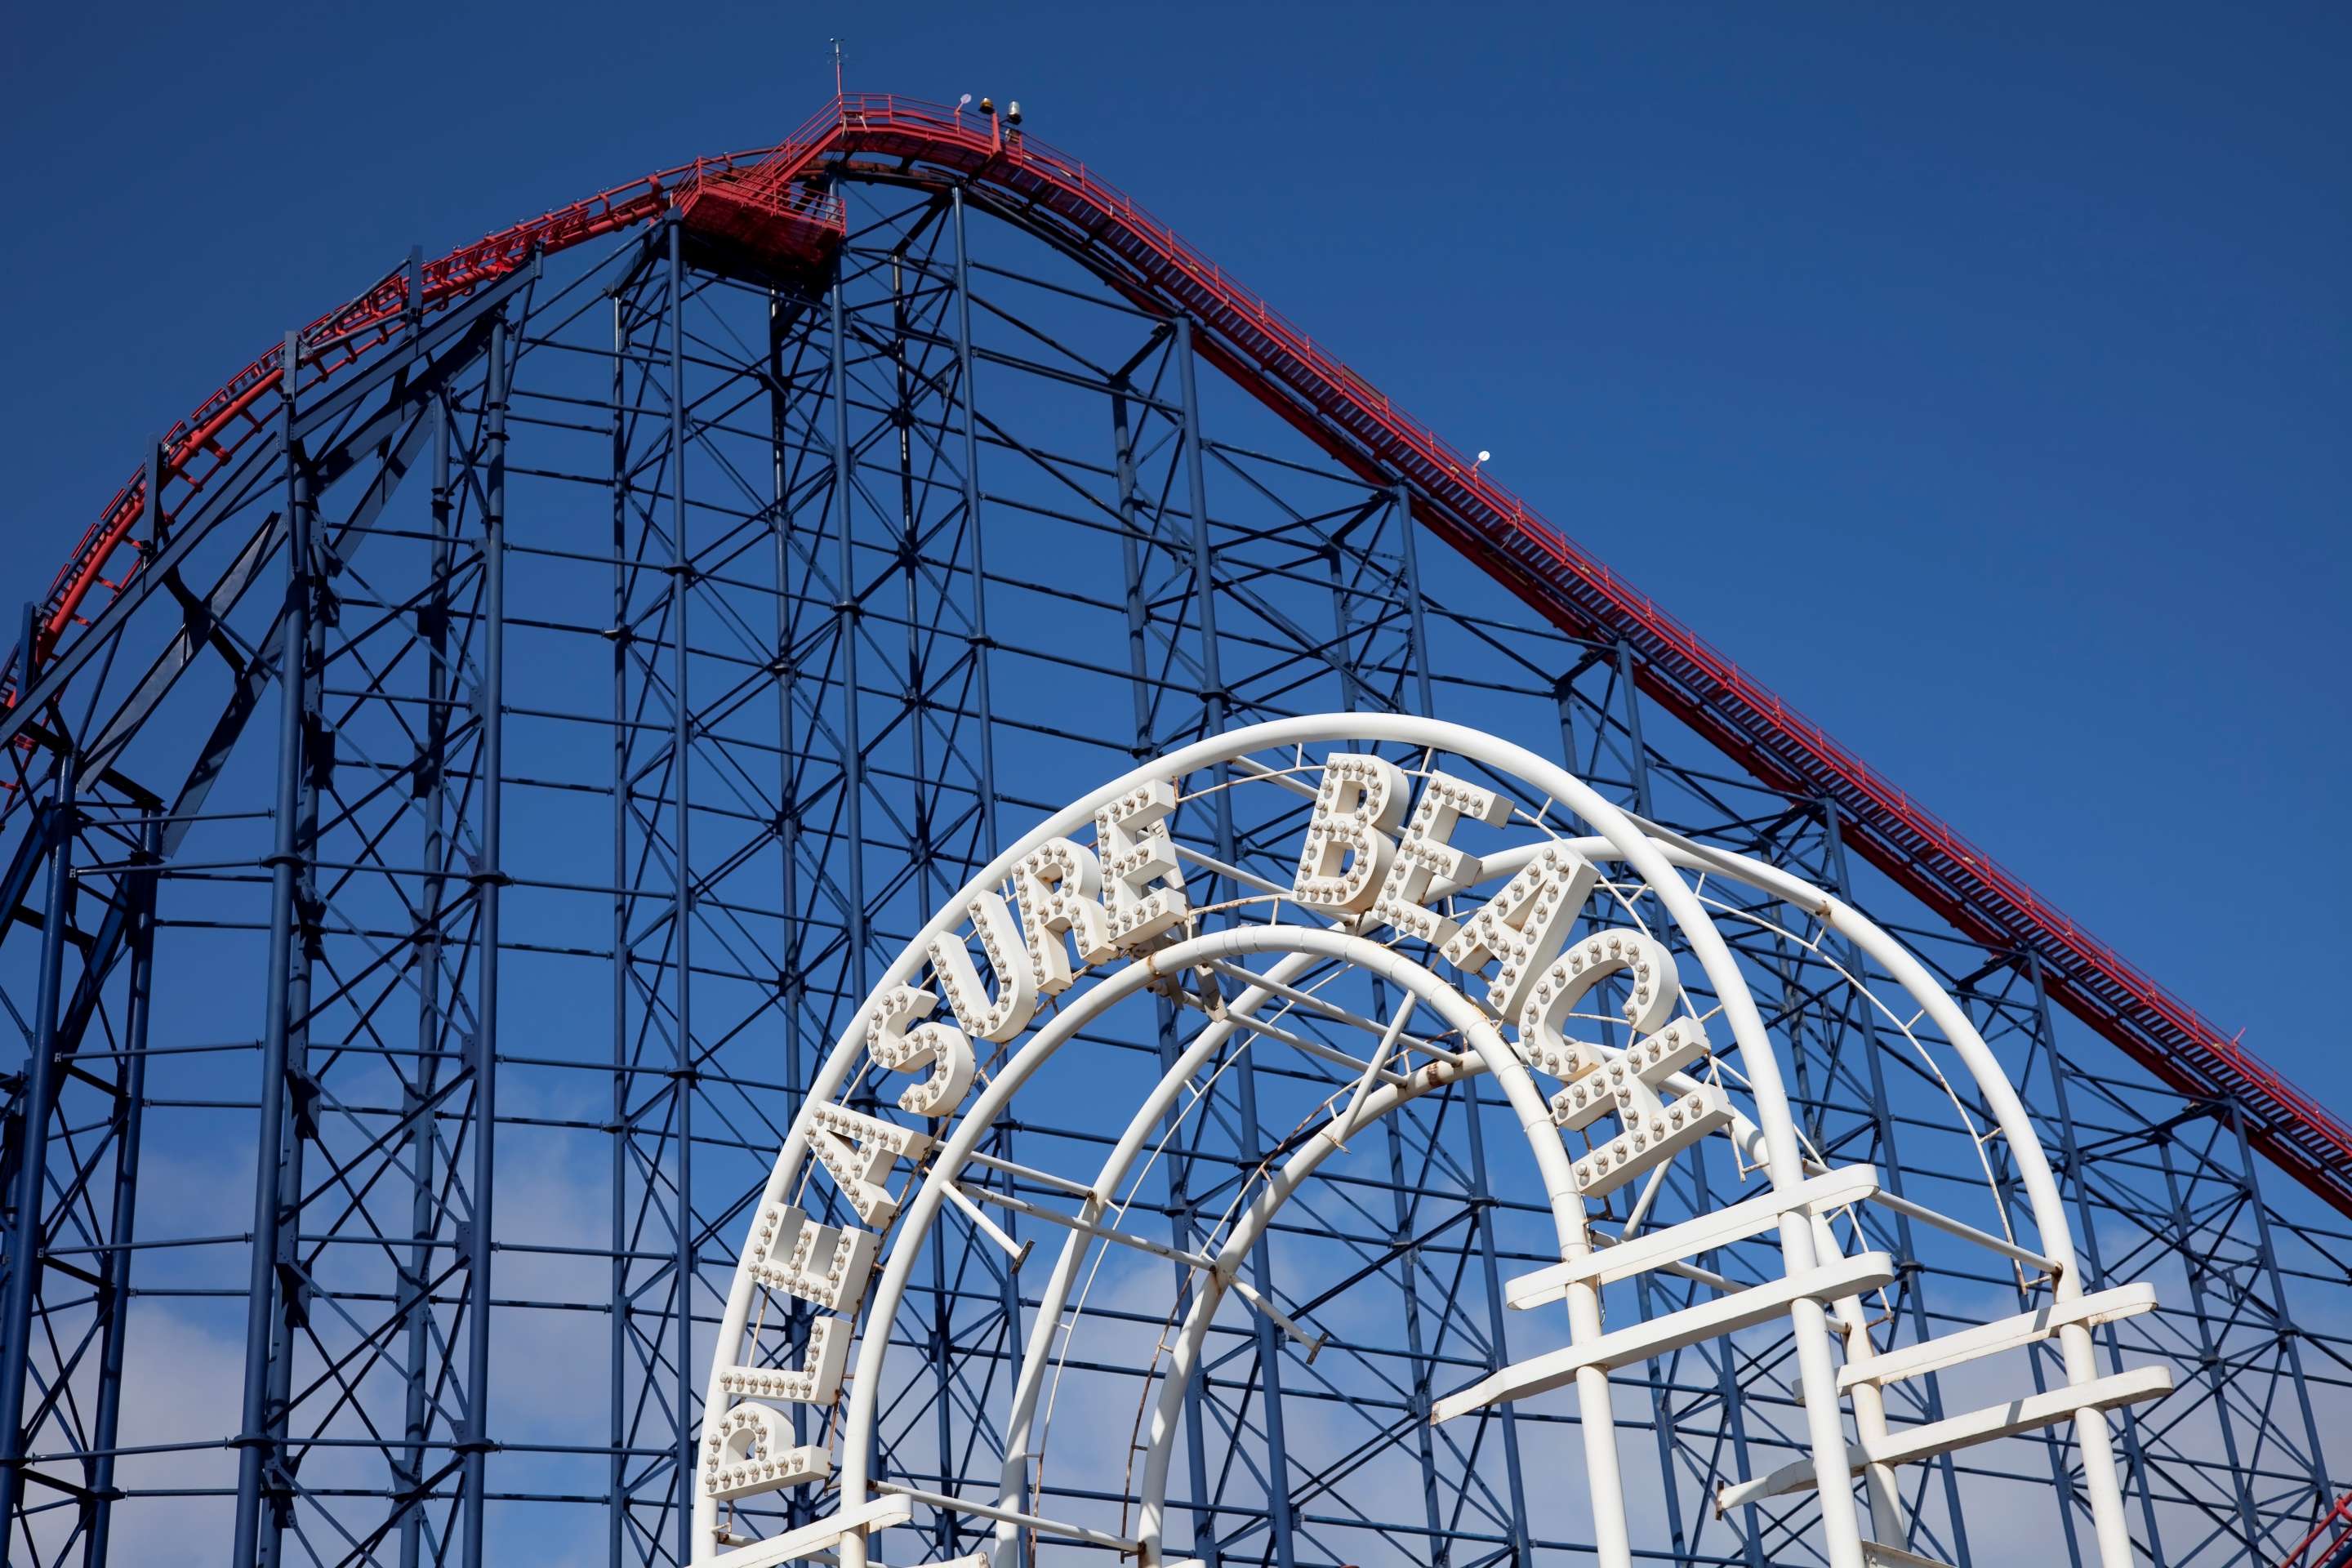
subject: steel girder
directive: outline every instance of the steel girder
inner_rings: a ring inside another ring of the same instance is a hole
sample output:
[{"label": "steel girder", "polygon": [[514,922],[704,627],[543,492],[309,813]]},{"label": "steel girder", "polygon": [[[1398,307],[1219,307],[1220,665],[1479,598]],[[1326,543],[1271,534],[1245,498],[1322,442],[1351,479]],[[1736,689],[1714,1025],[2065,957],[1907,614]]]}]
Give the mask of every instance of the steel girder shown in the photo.
[{"label": "steel girder", "polygon": [[[1643,693],[1642,651],[1522,623],[1483,577],[1416,543],[1412,481],[1339,469],[1225,381],[1198,375],[1195,328],[1104,288],[1070,237],[980,187],[879,164],[842,170],[853,231],[835,269],[772,271],[673,220],[402,322],[394,353],[331,385],[304,376],[323,344],[290,342],[274,423],[156,533],[132,586],[20,689],[49,693],[21,724],[0,978],[28,1048],[8,1091],[5,1352],[24,1386],[6,1464],[13,1560],[91,1562],[214,1517],[253,1562],[475,1562],[516,1543],[625,1563],[683,1561],[694,1405],[733,1237],[807,1071],[893,948],[1019,824],[1135,759],[1238,721],[1332,707],[1461,714],[1558,753],[1644,816],[1773,859],[1877,908],[1965,997],[2042,1119],[2095,1268],[2160,1281],[2167,1310],[2105,1331],[2110,1355],[2175,1362],[2179,1393],[2122,1423],[2128,1494],[2150,1559],[2182,1565],[2281,1556],[2343,1491],[2324,1444],[2346,1406],[2339,1236],[2302,1193],[2267,1191],[2237,1106],[2183,1099],[2054,1017],[2032,956],[1983,947],[1849,858],[1834,804],[1757,784]],[[1207,1562],[1523,1561],[1578,1540],[1551,1485],[1569,1417],[1543,1403],[1432,1432],[1430,1399],[1511,1353],[1496,1279],[1526,1251],[1527,1202],[1495,1184],[1477,1096],[1459,1090],[1447,1115],[1385,1127],[1386,1178],[1337,1180],[1255,1258],[1255,1284],[1310,1313],[1378,1303],[1312,1363],[1260,1321],[1224,1332],[1188,1396],[1181,1504]],[[1954,1138],[1902,1026],[1857,1002],[1858,956],[1801,942],[1759,914],[1741,941],[1816,1145],[1927,1193],[1976,1174],[2010,1193],[1999,1143]],[[1805,1504],[1714,1518],[1713,1489],[1783,1458],[1802,1427],[1781,1350],[1691,1350],[1621,1380],[1643,1423],[1643,1545],[1679,1563],[1799,1562]],[[892,1394],[882,1470],[940,1490],[993,1473],[996,1417],[1025,1308],[1020,1271],[979,1237],[940,1242],[919,1300],[892,1324],[929,1370]],[[1181,1250],[1284,1138],[1311,1077],[1246,1057],[1176,1141],[1154,1201]],[[1940,1462],[1916,1478],[1916,1547],[1964,1564],[2009,1549],[1984,1522],[2027,1498],[2077,1562],[2072,1445],[2056,1435]],[[1899,1314],[1922,1336],[2019,1299],[2024,1279],[1971,1270],[1898,1223]],[[1105,1400],[1135,1395],[1162,1310],[1110,1307],[1080,1369]],[[1280,875],[1281,836],[1218,817],[1197,847],[1239,871]],[[1004,1131],[991,1152],[1017,1165],[1101,1139],[1082,1117]],[[971,1521],[941,1512],[921,1525],[934,1557],[972,1549]],[[1174,1040],[1172,1008],[1158,1038],[1101,1042],[1158,1059]],[[1947,1391],[1928,1379],[1908,1415],[1940,1415]]]}]

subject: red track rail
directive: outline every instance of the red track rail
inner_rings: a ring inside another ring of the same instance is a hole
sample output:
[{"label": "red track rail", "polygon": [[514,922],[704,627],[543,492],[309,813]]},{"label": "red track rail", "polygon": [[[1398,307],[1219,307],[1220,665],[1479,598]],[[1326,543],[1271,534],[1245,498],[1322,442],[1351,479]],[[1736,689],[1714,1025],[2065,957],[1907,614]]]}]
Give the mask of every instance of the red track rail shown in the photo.
[{"label": "red track rail", "polygon": [[[657,217],[698,181],[722,174],[741,192],[782,199],[825,158],[874,154],[951,170],[1015,204],[1023,216],[1087,249],[1121,289],[1202,323],[1201,350],[1334,456],[1370,479],[1406,479],[1416,489],[1415,515],[1558,625],[1577,635],[1629,644],[1643,689],[1773,786],[1835,804],[1848,842],[1896,881],[1990,949],[2034,954],[2050,994],[2166,1084],[2187,1096],[2235,1100],[2255,1146],[2339,1211],[2352,1216],[2352,1130],[2000,867],[1544,520],[1084,163],[986,118],[889,95],[845,95],[774,148],[684,164],[509,227],[425,267],[423,309],[437,308],[541,255]],[[165,514],[194,494],[268,415],[262,403],[281,374],[275,353],[256,360],[166,437],[160,468]],[[116,595],[140,560],[132,533],[144,511],[143,479],[133,479],[87,532],[48,594],[37,632],[44,653],[82,625],[93,594]],[[329,375],[391,339],[409,305],[407,275],[396,273],[310,327],[304,342],[333,344],[315,368]]]}]

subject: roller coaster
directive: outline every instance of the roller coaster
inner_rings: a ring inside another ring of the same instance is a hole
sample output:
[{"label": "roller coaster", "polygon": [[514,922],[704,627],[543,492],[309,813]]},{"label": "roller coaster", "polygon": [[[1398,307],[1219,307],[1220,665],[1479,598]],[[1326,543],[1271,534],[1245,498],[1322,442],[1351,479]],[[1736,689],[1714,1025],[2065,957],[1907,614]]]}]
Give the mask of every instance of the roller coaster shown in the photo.
[{"label": "roller coaster", "polygon": [[[28,1047],[8,1081],[0,1359],[10,1563],[229,1555],[238,1563],[704,1563],[761,1540],[710,1522],[708,1386],[768,1173],[903,948],[1029,831],[1089,788],[1244,728],[1344,713],[1425,788],[1429,746],[1387,723],[1451,720],[1544,756],[1597,804],[1561,813],[1563,843],[1622,819],[1673,854],[1729,944],[1705,982],[1677,926],[1697,1026],[1752,992],[1761,1033],[1726,1061],[1776,1058],[1793,1133],[1823,1171],[1868,1169],[1883,1202],[1852,1238],[1890,1264],[1845,1326],[1844,1370],[1910,1354],[1874,1443],[2086,1385],[2049,1328],[1986,1387],[1929,1347],[2079,1294],[2150,1284],[2153,1304],[2070,1329],[2102,1378],[2166,1375],[2090,1426],[2015,1422],[1859,1475],[1884,1563],[2116,1560],[2305,1568],[2346,1563],[2352,1129],[1781,700],[1087,165],[991,110],[844,93],[781,143],[681,163],[427,260],[422,251],[257,358],[147,447],[25,617],[4,679],[0,986]],[[1125,1207],[1118,1266],[1076,1297],[1029,1261],[1078,1156],[1101,1160],[1122,1120],[1075,1083],[992,1123],[868,1341],[903,1352],[860,1400],[859,1498],[823,1477],[770,1494],[766,1538],[864,1563],[864,1539],[807,1532],[892,1496],[891,1558],[1468,1565],[1571,1553],[1682,1564],[1844,1563],[1829,1495],[1759,1483],[1809,1451],[1804,1334],[1738,1332],[1612,1365],[1590,1399],[1530,1386],[1465,1411],[1447,1400],[1554,1344],[1507,1279],[1560,1265],[1534,1197],[1500,1176],[1509,1072],[1461,1074],[1357,1134],[1363,1030],[1396,996],[1278,992],[1281,1021],[1239,1025],[1232,992],[1173,979],[1097,1041],[1103,1062],[1174,1071],[1201,1017],[1225,1030]],[[1301,878],[1296,816],[1232,805],[1324,759],[1225,758],[1171,839],[1203,908],[1235,909]],[[1760,1156],[1679,1146],[1670,1176],[1597,1198],[1621,1248],[1760,1179]],[[1355,1147],[1248,1242],[1245,1273],[1205,1264],[1335,1095]],[[1729,1244],[1603,1297],[1615,1323],[1761,1285]],[[1895,948],[1779,913],[1706,855],[1734,856],[1864,912]],[[1055,1449],[1016,1418],[1041,1321],[1066,1388]],[[1609,1422],[1628,1500],[1622,1531],[1581,1502]],[[1682,897],[1656,880],[1591,885],[1633,915]],[[1154,1464],[1170,1540],[1129,1534]],[[793,1309],[777,1352],[814,1358],[819,1315]],[[1887,1002],[1912,963],[1948,1017]],[[826,1405],[798,1402],[794,1442],[834,1429]]]}]

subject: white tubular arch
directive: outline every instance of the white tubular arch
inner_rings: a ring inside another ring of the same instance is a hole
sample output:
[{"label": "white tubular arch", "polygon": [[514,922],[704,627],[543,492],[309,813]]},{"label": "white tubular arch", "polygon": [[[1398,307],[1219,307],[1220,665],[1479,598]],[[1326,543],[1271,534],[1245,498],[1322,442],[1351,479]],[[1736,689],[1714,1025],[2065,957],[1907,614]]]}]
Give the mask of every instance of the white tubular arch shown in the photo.
[{"label": "white tubular arch", "polygon": [[[1038,1031],[971,1105],[905,1210],[906,1232],[898,1237],[867,1308],[873,1321],[887,1323],[896,1309],[920,1249],[905,1244],[935,1217],[956,1174],[1026,1079],[1106,1009],[1135,994],[1158,975],[1220,959],[1279,952],[1311,961],[1339,961],[1379,975],[1415,997],[1470,1042],[1486,1071],[1496,1079],[1528,1139],[1543,1181],[1563,1258],[1580,1255],[1591,1245],[1582,1201],[1577,1196],[1568,1154],[1552,1124],[1549,1106],[1522,1063],[1479,1009],[1426,968],[1375,942],[1337,931],[1299,926],[1265,926],[1226,931],[1177,943],[1114,973]],[[857,1387],[843,1436],[843,1489],[863,1483],[865,1445],[887,1337],[872,1333],[861,1341],[855,1373]],[[1149,1125],[1190,1076],[1183,1068],[1207,1059],[1223,1036],[1205,1029],[1139,1111],[1122,1147],[1130,1160]],[[1596,1474],[1616,1490],[1615,1454],[1605,1405],[1588,1426],[1587,1449],[1609,1444]],[[1252,1197],[1246,1214],[1269,1216],[1289,1193],[1285,1187]],[[1154,1447],[1164,1493],[1164,1436],[1155,1425]],[[1200,1299],[1220,1292],[1230,1277],[1223,1252],[1216,1281]],[[1441,1068],[1421,1070],[1424,1089],[1451,1080]],[[1064,1261],[1074,1276],[1082,1237],[1073,1237]],[[1026,1422],[1018,1422],[1012,1435],[1016,1452],[1023,1447]],[[1040,1311],[1039,1332],[1048,1331],[1059,1315]],[[1013,1460],[1007,1458],[1007,1484],[1019,1485]],[[1034,1390],[1024,1387],[1023,1405],[1034,1410]],[[1599,1393],[1606,1400],[1606,1377],[1601,1373]],[[1043,1370],[1043,1356],[1029,1363]]]},{"label": "white tubular arch", "polygon": [[[1732,879],[1809,914],[1877,964],[1937,1026],[1970,1076],[2013,1152],[2036,1227],[2037,1249],[2059,1266],[2051,1283],[2058,1301],[2076,1300],[2084,1293],[2064,1202],[2022,1101],[1980,1034],[1921,963],[1895,937],[1843,901],[1768,862],[1696,843],[1652,826],[1652,841],[1677,868]],[[1216,1254],[1221,1268],[1196,1297],[1181,1331],[1156,1405],[1141,1492],[1146,1554],[1158,1546],[1172,1454],[1171,1444],[1185,1379],[1197,1362],[1230,1273],[1265,1231],[1278,1210],[1337,1149],[1331,1140],[1318,1136],[1296,1152],[1236,1220]],[[2087,1407],[2073,1415],[2103,1563],[2128,1564],[2131,1550],[2106,1419],[2101,1410]],[[2095,1346],[2088,1325],[2074,1321],[2059,1331],[2067,1379],[2077,1385],[2095,1379]],[[1367,1123],[1450,1079],[1416,1080],[1403,1087],[1383,1086],[1366,1098],[1359,1117]],[[1530,844],[1483,858],[1477,885],[1506,880],[1544,847]],[[1583,837],[1563,841],[1564,847],[1596,861],[1616,858],[1610,840]],[[1742,1117],[1732,1134],[1745,1148],[1757,1148],[1761,1133]],[[1057,1313],[1059,1303],[1050,1289],[1040,1310]]]},{"label": "white tubular arch", "polygon": [[[1732,879],[1808,913],[1883,969],[1935,1024],[1982,1096],[2011,1153],[2036,1226],[2038,1250],[2058,1265],[2052,1289],[2059,1302],[2079,1300],[2084,1292],[2065,1203],[2023,1102],[1979,1030],[1916,957],[1889,932],[1842,900],[1766,861],[1696,842],[1651,824],[1644,824],[1658,849],[1678,867]],[[2084,1474],[2103,1563],[2129,1564],[2133,1556],[2108,1424],[2101,1410],[2075,1411],[2073,1428],[2084,1452]],[[2095,1342],[2089,1326],[2073,1321],[2058,1334],[2068,1383],[2082,1384],[2097,1377]],[[1508,875],[1534,851],[1514,847],[1487,859],[1484,875]],[[1608,840],[1583,837],[1569,846],[1597,859],[1611,855]]]},{"label": "white tubular arch", "polygon": [[[1017,1375],[1001,1481],[999,1507],[1019,1509],[1026,1494],[1027,1465],[1034,1457],[1039,1401],[1053,1361],[1053,1342],[1063,1328],[1062,1318],[1092,1241],[1085,1232],[1071,1232],[1044,1290]],[[1252,1016],[1274,994],[1263,988],[1249,988],[1226,1002],[1228,1018],[1211,1021],[1199,1030],[1166,1070],[1154,1092],[1140,1103],[1089,1187],[1094,1195],[1080,1208],[1079,1218],[1093,1224],[1107,1211],[1108,1196],[1123,1188],[1137,1160],[1146,1152],[1155,1125],[1166,1110],[1172,1085],[1182,1085],[1214,1059],[1235,1027],[1232,1016]],[[1320,960],[1315,953],[1294,953],[1269,965],[1266,977],[1276,984],[1288,983]],[[1013,1528],[1006,1526],[998,1531],[1000,1542],[1010,1541]]]},{"label": "white tubular arch", "polygon": [[[1567,847],[1627,867],[1661,905],[1706,976],[1731,1035],[1756,1112],[1733,1131],[1780,1191],[1809,1176],[1772,1046],[1739,966],[1682,868],[1730,877],[1801,907],[1834,926],[1913,995],[1944,1032],[2009,1137],[2061,1297],[2081,1294],[2063,1202],[2021,1103],[1980,1037],[1915,958],[1854,910],[1772,867],[1675,838],[1633,819],[1565,770],[1524,749],[1460,725],[1407,716],[1351,714],[1287,720],[1231,731],[1153,761],[1054,815],[1004,850],[948,901],[879,978],[820,1068],[769,1178],[761,1206],[786,1204],[807,1163],[813,1110],[836,1100],[864,1060],[866,1027],[883,994],[915,979],[934,940],[954,934],[971,893],[997,889],[1032,849],[1090,824],[1097,807],[1152,781],[1178,778],[1256,752],[1337,742],[1374,742],[1453,754],[1515,779],[1597,830]],[[1426,968],[1384,944],[1331,928],[1286,924],[1227,929],[1182,941],[1068,994],[957,1119],[889,1236],[887,1259],[859,1317],[866,1325],[887,1325],[904,1295],[922,1239],[965,1162],[1024,1082],[1089,1020],[1166,973],[1223,957],[1285,953],[1267,975],[1277,984],[1307,966],[1339,962],[1388,978],[1474,1046],[1475,1061],[1456,1071],[1437,1063],[1366,1097],[1363,1116],[1383,1115],[1426,1089],[1481,1069],[1493,1074],[1530,1142],[1565,1260],[1590,1251],[1593,1240],[1549,1107],[1486,1013]],[[1864,1568],[1827,1311],[1819,1300],[1801,1296],[1789,1312],[1828,1558],[1833,1568]],[[1223,1240],[1217,1274],[1199,1294],[1160,1396],[1142,1485],[1147,1568],[1158,1554],[1175,1405],[1231,1268],[1275,1212],[1331,1151],[1319,1136],[1267,1179]],[[1079,1231],[1070,1237],[1045,1292],[1017,1378],[999,1509],[1019,1510],[1052,1339],[1090,1243]],[[1612,1568],[1631,1563],[1606,1369],[1588,1366],[1576,1374],[1598,1560]],[[837,1447],[840,1507],[847,1514],[873,1499],[867,1458],[889,1335],[862,1332]],[[1220,1019],[1202,1027],[1133,1119],[1105,1165],[1086,1214],[1092,1220],[1141,1152],[1170,1097],[1222,1048],[1234,1025]],[[2129,1562],[2105,1417],[2088,1410],[2077,1415],[2104,1562]],[[706,1394],[707,1420],[729,1406],[719,1379],[742,1342],[757,1284],[740,1265],[727,1299]],[[1792,1209],[1778,1226],[1784,1268],[1792,1276],[1816,1267],[1814,1223]],[[1566,1291],[1571,1343],[1601,1334],[1599,1287],[1579,1283]],[[2070,1383],[2095,1377],[2089,1330],[2075,1325],[2063,1338]],[[719,1505],[698,1488],[692,1531],[698,1563],[713,1552]],[[867,1568],[865,1533],[852,1529],[837,1542],[841,1568]],[[1227,1002],[1228,1014],[1247,1016],[1274,994],[1258,987]],[[1486,860],[1480,880],[1507,875],[1518,863],[1509,851]]]}]

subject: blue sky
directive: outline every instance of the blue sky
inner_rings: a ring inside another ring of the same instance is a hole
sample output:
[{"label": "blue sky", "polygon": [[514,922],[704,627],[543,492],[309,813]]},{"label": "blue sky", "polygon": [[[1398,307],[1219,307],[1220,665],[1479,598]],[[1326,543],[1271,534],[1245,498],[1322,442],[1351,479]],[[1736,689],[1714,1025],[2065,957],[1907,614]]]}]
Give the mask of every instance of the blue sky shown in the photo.
[{"label": "blue sky", "polygon": [[13,371],[1,389],[17,594],[37,593],[150,431],[167,425],[254,353],[424,243],[429,251],[694,153],[772,141],[831,91],[824,37],[848,33],[850,85],[950,100],[965,90],[1021,98],[1034,131],[1092,162],[1464,448],[1492,447],[1498,477],[2061,904],[2326,1098],[2352,1102],[2322,990],[2342,967],[2347,624],[2352,222],[2346,163],[2352,13],[2317,6],[1234,6],[942,5],[635,8],[583,5],[382,11],[320,5],[25,10],[0,46],[0,123],[16,181],[1,265]]}]

